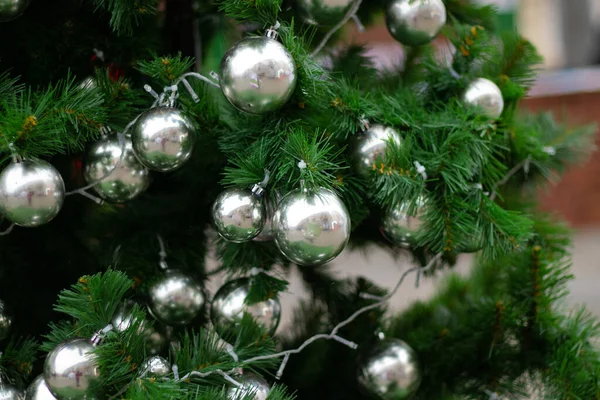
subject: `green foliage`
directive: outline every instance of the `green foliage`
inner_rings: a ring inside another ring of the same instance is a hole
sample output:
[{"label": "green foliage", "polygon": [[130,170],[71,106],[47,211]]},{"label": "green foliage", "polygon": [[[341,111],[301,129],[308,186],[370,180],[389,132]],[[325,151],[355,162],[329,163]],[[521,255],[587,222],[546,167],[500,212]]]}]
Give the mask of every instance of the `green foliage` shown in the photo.
[{"label": "green foliage", "polygon": [[23,386],[25,382],[29,380],[38,348],[38,344],[31,339],[17,338],[13,337],[8,341],[0,354],[0,376],[5,383],[5,377],[8,382],[16,384],[18,386]]},{"label": "green foliage", "polygon": [[215,3],[219,6],[219,10],[225,13],[225,15],[238,21],[253,22],[259,22],[264,26],[271,25],[275,25],[281,6],[283,0],[254,0],[250,1],[244,0],[216,0]]},{"label": "green foliage", "polygon": [[165,85],[170,84],[190,69],[194,62],[194,60],[189,57],[184,57],[180,52],[176,55],[171,57],[161,57],[154,54],[150,60],[141,60],[138,64],[138,68],[141,73],[155,79],[160,83]]},{"label": "green foliage", "polygon": [[133,28],[140,23],[141,19],[149,15],[154,15],[158,4],[158,0],[87,0],[99,10],[111,13],[110,24],[112,29],[120,33],[129,34],[133,33]]}]

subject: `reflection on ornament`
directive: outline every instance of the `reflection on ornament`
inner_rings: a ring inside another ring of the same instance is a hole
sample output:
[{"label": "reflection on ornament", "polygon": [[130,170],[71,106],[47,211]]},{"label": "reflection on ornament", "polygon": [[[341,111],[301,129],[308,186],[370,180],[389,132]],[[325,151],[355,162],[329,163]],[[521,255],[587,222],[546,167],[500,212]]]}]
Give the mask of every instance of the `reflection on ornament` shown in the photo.
[{"label": "reflection on ornament", "polygon": [[225,96],[231,104],[242,111],[253,114],[262,114],[279,109],[289,100],[293,93],[296,85],[297,77],[295,61],[287,49],[276,40],[266,37],[249,37],[242,40],[232,47],[223,57],[220,67],[220,86]]},{"label": "reflection on ornament", "polygon": [[22,160],[24,161],[10,163],[0,174],[0,213],[8,220],[20,226],[27,227],[35,227],[50,222],[60,211],[63,205],[65,196],[65,188],[63,180],[60,174],[50,163],[40,160]]},{"label": "reflection on ornament", "polygon": [[387,400],[407,399],[417,391],[421,381],[421,373],[416,354],[408,344],[398,339],[383,339],[374,345],[362,358],[359,370],[358,379],[363,389],[374,395]]},{"label": "reflection on ornament", "polygon": [[468,86],[463,95],[463,102],[467,105],[480,108],[488,117],[495,119],[500,117],[503,111],[504,103],[501,91],[495,83],[485,78],[478,78],[471,82]]},{"label": "reflection on ornament", "polygon": [[248,305],[246,301],[250,288],[250,281],[247,277],[230,281],[224,285],[218,290],[213,299],[211,309],[211,319],[217,333],[222,337],[231,332],[235,333],[238,328],[243,317],[246,314],[250,315],[256,323],[264,327],[270,335],[274,334],[280,321],[281,313],[281,304],[277,298],[273,298],[254,304]]},{"label": "reflection on ornament", "polygon": [[76,338],[67,340],[56,346],[47,356],[44,365],[44,378],[47,385],[52,394],[59,399],[95,399],[97,395],[94,391],[94,383],[99,379],[99,369],[96,361],[96,357],[93,344],[87,339]]},{"label": "reflection on ornament", "polygon": [[18,17],[26,10],[30,3],[30,0],[0,0],[0,22],[5,22],[9,21]]},{"label": "reflection on ornament", "polygon": [[190,119],[184,115],[179,109],[171,107],[156,107],[147,111],[140,116],[133,128],[131,136],[134,152],[139,161],[149,169],[161,172],[169,172],[179,168],[191,157],[196,138],[196,132]]},{"label": "reflection on ornament", "polygon": [[149,305],[150,311],[155,318],[168,325],[185,325],[189,323],[201,313],[204,307],[205,301],[205,296],[202,288],[200,284],[190,276],[180,271],[174,270],[166,270],[164,276],[151,286],[149,292]]},{"label": "reflection on ornament", "polygon": [[120,203],[133,199],[141,193],[148,187],[150,178],[149,172],[135,157],[130,139],[125,138],[121,144],[116,134],[98,141],[91,146],[86,157],[84,171],[84,176],[88,184],[96,182],[94,189],[100,197],[108,201]]},{"label": "reflection on ornament", "polygon": [[302,16],[305,22],[316,25],[320,25],[327,26],[336,24],[342,19],[348,11],[354,0],[299,0],[297,4],[301,11]]},{"label": "reflection on ornament", "polygon": [[[25,395],[25,400],[56,400],[56,398],[50,391],[44,379],[43,375],[39,375],[30,385],[27,389]],[[1,395],[0,399],[4,399]]]},{"label": "reflection on ornament", "polygon": [[345,247],[349,239],[351,225],[348,210],[336,194],[329,190],[321,188],[315,193],[299,190],[293,191],[284,196],[279,204],[273,220],[274,239],[280,251],[291,261],[300,265],[318,265],[326,263],[338,256]]},{"label": "reflection on ornament", "polygon": [[144,361],[141,366],[141,370],[145,375],[145,377],[153,378],[157,378],[164,377],[170,374],[171,370],[171,364],[165,359],[159,356],[152,356]]},{"label": "reflection on ornament", "polygon": [[391,35],[402,44],[412,46],[418,46],[426,44],[432,41],[439,33],[444,26],[447,18],[445,6],[442,0],[394,0],[391,1],[386,14],[386,21],[388,29]]},{"label": "reflection on ornament", "polygon": [[236,243],[240,243],[249,241],[258,236],[264,227],[266,216],[266,212],[262,198],[247,190],[235,188],[231,188],[224,191],[218,196],[213,205],[212,212],[214,224],[217,231],[225,240]]},{"label": "reflection on ornament", "polygon": [[385,163],[385,157],[389,142],[392,142],[398,146],[401,146],[401,138],[397,131],[392,128],[377,124],[370,127],[357,137],[355,148],[355,155],[358,172],[366,176],[373,170],[376,165],[378,168],[380,163]]},{"label": "reflection on ornament", "polygon": [[244,371],[241,375],[236,376],[235,379],[241,383],[241,386],[237,387],[231,387],[228,391],[228,398],[231,400],[245,399],[260,400],[266,400],[270,392],[270,386],[263,378],[256,374]]},{"label": "reflection on ornament", "polygon": [[410,248],[415,246],[415,237],[418,230],[422,223],[421,217],[424,213],[426,204],[425,199],[422,197],[417,200],[416,212],[411,215],[409,213],[409,203],[402,203],[396,207],[388,211],[383,220],[382,226],[386,237],[394,244],[404,248]]}]

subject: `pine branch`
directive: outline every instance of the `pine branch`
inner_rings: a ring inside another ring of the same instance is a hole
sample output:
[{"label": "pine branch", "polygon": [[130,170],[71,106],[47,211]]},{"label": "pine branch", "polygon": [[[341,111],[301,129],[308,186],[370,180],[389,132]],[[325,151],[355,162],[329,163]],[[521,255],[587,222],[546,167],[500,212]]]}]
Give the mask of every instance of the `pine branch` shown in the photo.
[{"label": "pine branch", "polygon": [[224,12],[226,16],[235,20],[242,22],[256,22],[261,23],[264,27],[270,25],[275,25],[277,21],[279,12],[281,9],[282,0],[255,0],[251,1],[243,0],[218,0],[214,2],[219,6],[219,11]]},{"label": "pine branch", "polygon": [[110,25],[114,31],[128,35],[132,34],[134,26],[139,25],[142,19],[147,16],[152,15],[156,12],[158,0],[86,0],[95,7],[96,11],[103,11],[111,13]]}]

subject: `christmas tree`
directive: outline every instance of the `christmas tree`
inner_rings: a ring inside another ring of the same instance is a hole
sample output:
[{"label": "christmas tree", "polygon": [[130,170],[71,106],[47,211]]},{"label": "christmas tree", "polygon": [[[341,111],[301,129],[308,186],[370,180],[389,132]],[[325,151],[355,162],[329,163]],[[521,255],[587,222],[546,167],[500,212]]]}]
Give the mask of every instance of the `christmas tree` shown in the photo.
[{"label": "christmas tree", "polygon": [[[600,327],[586,310],[566,311],[562,302],[568,290],[571,245],[568,230],[556,217],[541,213],[534,203],[535,190],[571,164],[583,161],[593,148],[593,128],[565,126],[550,115],[523,113],[517,107],[532,85],[541,59],[532,45],[517,33],[498,30],[496,9],[460,0],[233,0],[86,0],[0,0],[0,399],[39,399],[454,399],[600,399],[600,358],[595,344]],[[394,289],[387,292],[369,281],[369,265],[364,265],[364,276],[341,280],[330,268],[341,251],[369,251],[376,247],[413,257],[413,266],[399,271]],[[360,27],[385,23],[392,36],[405,47],[404,63],[393,68],[377,69],[365,46],[350,43],[343,32],[354,23]],[[402,288],[451,269],[464,252],[477,254],[469,276],[450,274],[431,299],[412,304],[399,315],[385,308],[392,296],[402,296]],[[300,276],[312,299],[300,302],[290,329],[277,330],[281,315],[280,293],[287,292],[292,271]],[[216,293],[204,289],[219,274],[228,281]],[[453,49],[451,57],[439,57],[440,45]],[[208,258],[219,261],[216,269],[207,267]]]}]

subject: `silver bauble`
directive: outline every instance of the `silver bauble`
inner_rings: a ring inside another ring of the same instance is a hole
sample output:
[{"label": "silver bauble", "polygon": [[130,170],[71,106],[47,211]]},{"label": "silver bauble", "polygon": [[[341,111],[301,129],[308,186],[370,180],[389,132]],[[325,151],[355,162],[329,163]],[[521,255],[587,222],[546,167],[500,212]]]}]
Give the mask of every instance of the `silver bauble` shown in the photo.
[{"label": "silver bauble", "polygon": [[65,196],[65,185],[59,172],[48,162],[41,160],[25,160],[9,164],[0,174],[0,214],[10,221],[22,227],[35,227],[51,221],[60,211],[63,205]]},{"label": "silver bauble", "polygon": [[355,154],[358,172],[366,176],[374,169],[379,167],[378,162],[385,162],[386,149],[391,141],[397,145],[401,145],[401,138],[398,132],[392,128],[377,124],[372,126],[367,130],[359,135],[356,141]]},{"label": "silver bauble", "polygon": [[[166,345],[170,336],[171,327],[159,326],[159,322],[155,322],[152,328],[144,319],[138,326],[138,334],[145,336],[146,346],[146,351],[148,355],[157,355]],[[132,313],[132,309],[135,303],[132,301],[125,301],[117,310],[113,316],[111,323],[116,331],[122,332],[130,328],[133,322],[135,322]]]},{"label": "silver bauble", "polygon": [[157,326],[158,322],[154,324],[154,329],[150,330],[146,330],[146,334],[148,334],[146,341],[146,353],[151,356],[159,354],[166,346],[169,342],[173,334],[173,328],[169,326],[163,325]]},{"label": "silver bauble", "polygon": [[495,83],[485,78],[477,78],[470,83],[464,93],[462,99],[465,104],[471,106],[478,107],[489,117],[494,119],[499,118],[503,111],[504,103],[502,93]]},{"label": "silver bauble", "polygon": [[213,205],[212,212],[214,224],[217,231],[225,240],[236,243],[240,243],[252,240],[255,237],[261,232],[264,226],[266,218],[266,211],[262,199],[248,190],[231,188],[224,191],[218,196]]},{"label": "silver bauble", "polygon": [[0,383],[0,400],[24,400],[24,392],[20,389],[12,385],[8,384],[4,384]]},{"label": "silver bauble", "polygon": [[13,320],[13,319],[8,310],[3,300],[0,300],[0,340],[4,339],[8,336]]},{"label": "silver bauble", "polygon": [[124,144],[120,143],[116,134],[95,142],[90,148],[86,157],[84,169],[84,177],[88,183],[99,182],[93,187],[99,196],[108,201],[120,203],[133,199],[148,187],[150,179],[149,171],[138,161],[134,154],[131,142],[128,138],[124,138]]},{"label": "silver bauble", "polygon": [[248,372],[244,372],[240,375],[235,376],[235,379],[242,385],[237,387],[231,386],[227,393],[229,399],[234,400],[245,398],[256,400],[266,400],[270,392],[270,387],[267,381],[259,375]]},{"label": "silver bauble", "polygon": [[317,24],[326,26],[338,23],[348,11],[350,7],[355,0],[298,0],[297,4],[301,11],[303,19],[308,23],[313,24]]},{"label": "silver bauble", "polygon": [[281,313],[281,305],[278,298],[273,298],[257,303],[250,305],[246,304],[246,299],[250,289],[250,280],[246,278],[232,280],[228,282],[219,289],[212,300],[211,311],[211,320],[216,331],[221,336],[229,332],[235,332],[245,313],[253,317],[254,321],[266,329],[270,335],[274,334],[280,321]]},{"label": "silver bauble", "polygon": [[249,37],[240,41],[225,54],[220,64],[220,86],[225,96],[231,104],[242,111],[253,114],[261,114],[279,109],[289,100],[293,93],[297,82],[297,75],[295,62],[289,51],[279,41],[266,37]]},{"label": "silver bauble", "polygon": [[339,255],[345,247],[350,237],[351,222],[348,211],[338,196],[330,190],[321,188],[315,193],[311,193],[301,190],[296,190],[289,193],[280,201],[273,220],[273,229],[275,242],[281,252],[291,261],[297,264],[309,266],[327,263]]},{"label": "silver bauble", "polygon": [[358,378],[360,384],[367,391],[383,399],[395,400],[406,399],[413,395],[417,390],[421,381],[421,373],[416,353],[408,344],[398,339],[383,339],[377,343],[364,355],[359,367]]},{"label": "silver bauble", "polygon": [[414,46],[418,46],[426,44],[432,41],[439,33],[444,26],[447,18],[445,5],[442,0],[392,0],[387,10],[386,17],[386,21],[389,32],[396,40],[405,45]]},{"label": "silver bauble", "polygon": [[65,399],[93,399],[97,398],[96,388],[94,384],[99,378],[99,370],[94,352],[94,345],[87,339],[78,338],[67,340],[56,346],[47,356],[44,365],[43,373],[46,384],[53,395],[60,400]]},{"label": "silver bauble", "polygon": [[149,305],[150,311],[155,318],[168,325],[185,325],[189,323],[201,313],[204,307],[205,301],[205,296],[201,285],[194,279],[190,276],[180,271],[174,270],[167,270],[163,276],[149,288]]},{"label": "silver bauble", "polygon": [[171,107],[156,107],[147,111],[140,116],[133,128],[131,135],[134,153],[140,162],[149,169],[161,172],[172,171],[180,167],[191,157],[196,137],[196,133],[192,122],[179,109]]},{"label": "silver bauble", "polygon": [[409,203],[402,203],[388,211],[384,217],[382,225],[384,234],[393,244],[405,248],[410,248],[415,245],[416,233],[422,223],[421,218],[424,212],[425,202],[424,198],[419,198],[416,207],[416,211],[409,215]]},{"label": "silver bauble", "polygon": [[25,400],[56,400],[56,398],[50,391],[46,383],[43,375],[39,375],[30,385],[27,389],[25,395]]},{"label": "silver bauble", "polygon": [[26,10],[30,3],[30,0],[0,0],[0,22],[4,22],[9,21],[18,17]]},{"label": "silver bauble", "polygon": [[159,356],[153,356],[148,358],[142,363],[141,367],[141,371],[145,372],[145,377],[153,378],[157,378],[164,377],[170,374],[171,370],[171,365],[169,361]]}]

